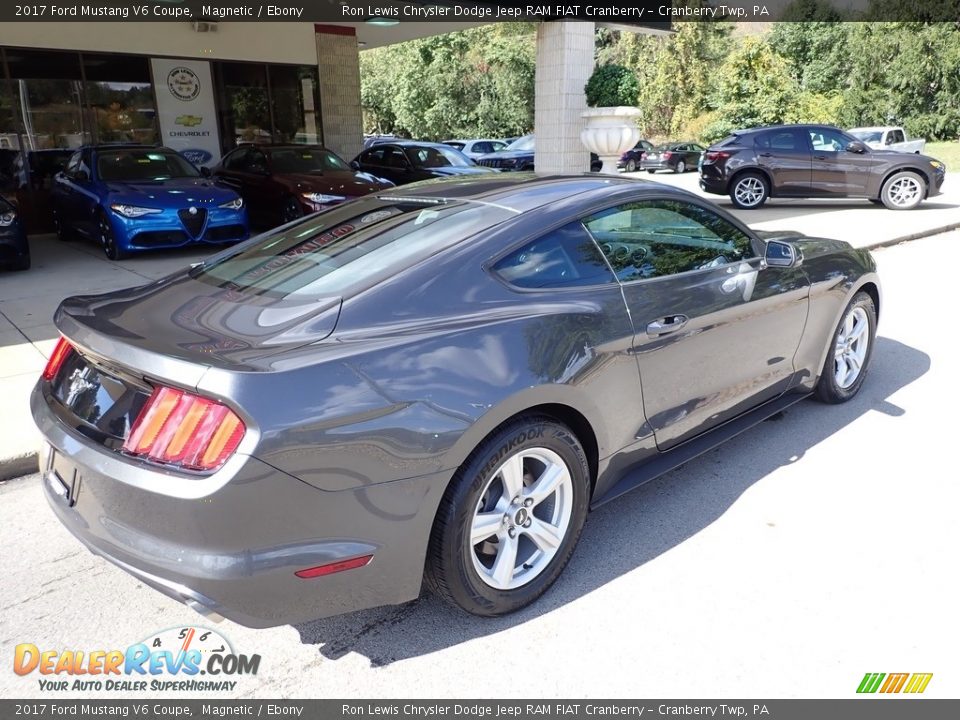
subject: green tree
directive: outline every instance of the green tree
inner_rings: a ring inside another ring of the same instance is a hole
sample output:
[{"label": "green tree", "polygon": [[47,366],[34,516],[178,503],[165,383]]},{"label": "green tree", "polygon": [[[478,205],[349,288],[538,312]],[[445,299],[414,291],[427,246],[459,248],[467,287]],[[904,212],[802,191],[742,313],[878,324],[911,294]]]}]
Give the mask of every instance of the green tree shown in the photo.
[{"label": "green tree", "polygon": [[719,69],[713,97],[713,102],[725,122],[734,127],[749,127],[790,121],[793,108],[798,97],[798,89],[789,72],[787,61],[775,52],[769,44],[759,37],[746,37],[728,57]]}]

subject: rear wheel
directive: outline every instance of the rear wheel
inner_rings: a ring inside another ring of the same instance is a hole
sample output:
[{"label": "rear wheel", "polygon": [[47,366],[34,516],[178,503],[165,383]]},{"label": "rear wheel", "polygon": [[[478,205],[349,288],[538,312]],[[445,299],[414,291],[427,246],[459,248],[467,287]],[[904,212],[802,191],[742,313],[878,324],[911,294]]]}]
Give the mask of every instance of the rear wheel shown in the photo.
[{"label": "rear wheel", "polygon": [[729,192],[730,197],[734,205],[741,209],[755,209],[763,205],[769,195],[769,189],[766,179],[758,173],[748,172],[735,178]]},{"label": "rear wheel", "polygon": [[687,168],[685,163],[683,160],[679,160],[674,169],[674,172],[679,174],[681,173],[685,173]]},{"label": "rear wheel", "polygon": [[888,209],[899,210],[906,210],[915,208],[923,199],[926,188],[924,180],[914,172],[903,171],[894,174],[885,182],[880,194],[880,199]]},{"label": "rear wheel", "polygon": [[98,230],[102,247],[107,258],[113,261],[121,260],[128,257],[129,253],[120,247],[118,243],[106,213],[101,211],[98,217]]},{"label": "rear wheel", "polygon": [[476,615],[495,616],[516,611],[533,602],[551,586],[566,566],[580,536],[588,508],[590,486],[588,463],[579,441],[566,426],[544,417],[519,418],[502,426],[473,452],[456,474],[442,499],[431,535],[426,572],[427,585],[442,598]]},{"label": "rear wheel", "polygon": [[870,294],[861,291],[854,296],[848,305],[841,320],[832,337],[831,344],[816,390],[816,397],[823,402],[836,404],[849,400],[857,394],[864,381],[872,354],[876,330],[876,309]]}]

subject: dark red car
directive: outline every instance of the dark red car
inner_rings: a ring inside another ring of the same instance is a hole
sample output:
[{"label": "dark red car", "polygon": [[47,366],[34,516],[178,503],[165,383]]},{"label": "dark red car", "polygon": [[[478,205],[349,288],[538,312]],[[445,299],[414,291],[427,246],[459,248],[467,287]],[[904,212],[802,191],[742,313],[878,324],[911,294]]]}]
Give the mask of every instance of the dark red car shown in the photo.
[{"label": "dark red car", "polygon": [[228,153],[212,172],[217,181],[234,189],[244,198],[251,224],[260,227],[272,227],[351,199],[394,186],[392,182],[367,173],[355,171],[342,159],[331,151],[317,145],[275,145],[245,144]]}]

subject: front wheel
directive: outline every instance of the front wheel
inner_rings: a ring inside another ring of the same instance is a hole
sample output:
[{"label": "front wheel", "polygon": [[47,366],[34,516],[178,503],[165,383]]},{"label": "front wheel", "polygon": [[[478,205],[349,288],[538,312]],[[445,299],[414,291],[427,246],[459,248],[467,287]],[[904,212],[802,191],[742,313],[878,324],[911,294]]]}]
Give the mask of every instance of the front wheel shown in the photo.
[{"label": "front wheel", "polygon": [[729,192],[729,196],[736,207],[742,209],[753,209],[761,207],[769,196],[769,188],[766,180],[761,174],[749,172],[736,177]]},{"label": "front wheel", "polygon": [[853,297],[831,339],[831,345],[815,391],[817,398],[823,402],[835,404],[848,401],[857,394],[863,384],[871,357],[876,331],[877,318],[874,302],[868,293],[861,291]]},{"label": "front wheel", "polygon": [[657,171],[654,169],[649,169],[646,171],[650,174],[653,174]]},{"label": "front wheel", "polygon": [[301,218],[303,214],[300,204],[294,196],[289,196],[284,202],[281,208],[281,224],[285,224]]},{"label": "front wheel", "polygon": [[589,467],[580,442],[569,428],[546,417],[527,417],[503,425],[473,452],[455,475],[441,502],[431,535],[426,572],[427,585],[443,599],[471,613],[483,616],[497,616],[519,610],[537,599],[553,584],[568,562],[581,533],[587,512],[590,492]]},{"label": "front wheel", "polygon": [[627,163],[626,168],[626,172],[631,173],[635,172],[637,168],[636,161],[631,158]]},{"label": "front wheel", "polygon": [[128,257],[129,253],[120,247],[108,218],[105,212],[100,212],[98,219],[98,230],[102,247],[107,258],[113,261],[121,260]]},{"label": "front wheel", "polygon": [[922,201],[925,194],[925,183],[921,177],[915,173],[907,171],[903,171],[894,174],[885,182],[881,191],[880,199],[888,209],[897,210],[906,210],[915,208]]}]

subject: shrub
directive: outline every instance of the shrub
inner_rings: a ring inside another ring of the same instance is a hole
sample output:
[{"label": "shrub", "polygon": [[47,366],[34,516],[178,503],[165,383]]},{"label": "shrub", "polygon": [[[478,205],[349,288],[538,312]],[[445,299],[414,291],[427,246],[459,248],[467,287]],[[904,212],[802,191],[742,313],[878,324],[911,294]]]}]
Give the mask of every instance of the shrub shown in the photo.
[{"label": "shrub", "polygon": [[623,66],[614,64],[605,64],[596,68],[584,88],[588,107],[636,106],[639,90],[639,86],[636,76],[633,71]]}]

